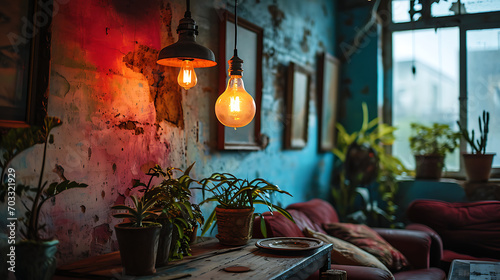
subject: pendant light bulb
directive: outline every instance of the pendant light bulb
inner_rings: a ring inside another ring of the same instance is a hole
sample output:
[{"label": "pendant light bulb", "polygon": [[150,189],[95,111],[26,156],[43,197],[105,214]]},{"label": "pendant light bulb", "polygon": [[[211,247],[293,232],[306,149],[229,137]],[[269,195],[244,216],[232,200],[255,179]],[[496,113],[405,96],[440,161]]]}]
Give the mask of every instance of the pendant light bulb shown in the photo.
[{"label": "pendant light bulb", "polygon": [[256,112],[256,106],[254,100],[250,94],[245,90],[243,81],[241,75],[231,75],[226,89],[217,99],[215,107],[215,112],[218,119],[224,126],[232,127],[236,128],[245,126],[253,120]]},{"label": "pendant light bulb", "polygon": [[177,81],[180,86],[187,90],[193,87],[197,84],[197,77],[191,60],[183,60],[181,68],[178,77]]}]

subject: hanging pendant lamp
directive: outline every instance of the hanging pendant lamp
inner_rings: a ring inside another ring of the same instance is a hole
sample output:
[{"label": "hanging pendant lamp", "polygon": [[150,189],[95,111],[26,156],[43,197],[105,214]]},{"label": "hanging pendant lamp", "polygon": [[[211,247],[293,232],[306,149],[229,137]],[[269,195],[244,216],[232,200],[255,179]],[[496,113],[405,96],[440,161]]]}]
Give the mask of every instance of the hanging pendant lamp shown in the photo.
[{"label": "hanging pendant lamp", "polygon": [[238,57],[237,50],[237,30],[238,26],[237,5],[237,0],[235,0],[235,39],[234,54],[232,58],[228,61],[229,67],[228,71],[230,76],[226,90],[218,97],[215,107],[215,112],[218,119],[224,126],[237,128],[245,126],[253,120],[256,112],[256,107],[253,97],[245,90],[242,75],[243,71],[242,68],[243,60]]},{"label": "hanging pendant lamp", "polygon": [[195,21],[191,18],[190,5],[190,0],[186,0],[186,5],[187,9],[184,15],[184,18],[180,20],[177,30],[179,37],[177,42],[162,49],[159,54],[157,63],[161,65],[181,68],[178,78],[178,82],[180,86],[187,90],[196,85],[197,79],[194,68],[198,68],[211,67],[216,65],[214,53],[209,49],[201,45],[196,42],[196,37],[198,34],[198,27]]}]

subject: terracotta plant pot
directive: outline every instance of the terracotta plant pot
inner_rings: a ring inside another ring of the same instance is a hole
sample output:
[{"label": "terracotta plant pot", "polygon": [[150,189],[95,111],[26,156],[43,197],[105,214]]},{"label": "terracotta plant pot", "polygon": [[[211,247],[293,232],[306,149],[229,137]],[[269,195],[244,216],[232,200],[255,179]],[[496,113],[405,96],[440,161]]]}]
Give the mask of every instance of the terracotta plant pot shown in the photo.
[{"label": "terracotta plant pot", "polygon": [[173,225],[168,219],[159,219],[158,221],[162,226],[159,237],[158,248],[155,266],[158,267],[166,266],[168,263],[170,252],[171,243],[172,239]]},{"label": "terracotta plant pot", "polygon": [[418,179],[439,180],[441,177],[442,171],[444,164],[444,156],[438,155],[415,155],[416,169],[416,174],[415,178]]},{"label": "terracotta plant pot", "polygon": [[472,182],[486,182],[489,180],[492,164],[493,158],[496,154],[468,154],[464,153],[462,156],[463,161],[466,174],[467,181]]},{"label": "terracotta plant pot", "polygon": [[156,273],[155,264],[157,253],[161,224],[148,223],[144,223],[145,227],[131,227],[129,223],[123,223],[115,226],[115,230],[120,250],[120,254],[123,268],[126,275],[140,276],[143,275],[150,275]]},{"label": "terracotta plant pot", "polygon": [[238,246],[245,245],[251,239],[252,235],[253,216],[254,208],[250,209],[228,209],[220,208],[218,205],[216,208],[216,214],[218,230],[219,233],[216,236],[221,244],[225,245],[234,246]]},{"label": "terracotta plant pot", "polygon": [[17,279],[34,280],[49,280],[53,278],[53,275],[56,269],[56,260],[55,256],[57,249],[58,240],[42,241],[39,242],[27,240],[26,241],[22,241],[16,244],[16,265],[15,274]]}]

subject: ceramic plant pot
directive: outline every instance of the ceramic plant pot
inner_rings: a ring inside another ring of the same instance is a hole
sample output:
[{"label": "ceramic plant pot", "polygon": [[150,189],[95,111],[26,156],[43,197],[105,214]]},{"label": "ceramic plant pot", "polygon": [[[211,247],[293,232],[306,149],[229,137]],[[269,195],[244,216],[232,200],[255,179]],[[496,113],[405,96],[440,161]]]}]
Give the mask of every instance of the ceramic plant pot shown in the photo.
[{"label": "ceramic plant pot", "polygon": [[441,177],[442,171],[444,164],[444,156],[440,155],[415,155],[416,169],[416,174],[415,179],[439,180]]},{"label": "ceramic plant pot", "polygon": [[168,263],[172,238],[173,224],[167,219],[159,219],[158,221],[162,226],[159,237],[158,248],[156,262],[156,267],[166,266]]},{"label": "ceramic plant pot", "polygon": [[131,227],[131,223],[123,223],[115,226],[115,230],[119,246],[121,259],[125,274],[135,276],[150,275],[156,273],[155,266],[160,232],[162,227],[161,224],[153,223],[144,223],[145,227]]},{"label": "ceramic plant pot", "polygon": [[466,174],[467,181],[472,182],[487,182],[489,179],[492,166],[493,156],[494,158],[495,154],[465,154],[465,152],[462,156],[464,166]]},{"label": "ceramic plant pot", "polygon": [[251,239],[252,235],[253,216],[254,208],[250,209],[225,209],[218,206],[216,208],[216,214],[218,230],[218,234],[216,236],[221,244],[225,245],[234,246],[238,246],[245,245]]},{"label": "ceramic plant pot", "polygon": [[16,279],[31,280],[51,280],[56,269],[56,256],[58,240],[42,241],[37,241],[25,240],[16,244],[16,269],[15,271]]}]

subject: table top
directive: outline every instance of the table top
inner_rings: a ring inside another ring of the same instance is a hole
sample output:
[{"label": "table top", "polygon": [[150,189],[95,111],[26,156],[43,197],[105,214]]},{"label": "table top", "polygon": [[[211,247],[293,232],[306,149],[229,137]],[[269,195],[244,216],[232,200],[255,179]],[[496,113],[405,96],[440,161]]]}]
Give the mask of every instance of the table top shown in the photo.
[{"label": "table top", "polygon": [[[247,245],[236,247],[223,246],[214,238],[205,238],[199,243],[192,245],[192,256],[186,257],[180,261],[171,262],[165,267],[157,268],[156,274],[150,276],[136,277],[132,279],[160,279],[164,280],[181,279],[239,279],[287,279],[293,276],[296,279],[305,279],[319,269],[330,265],[330,253],[332,248],[331,244],[324,245],[317,249],[300,252],[276,252],[260,249],[255,246],[256,239],[252,239]],[[59,267],[56,272],[55,280],[72,279],[130,279],[122,274],[122,270],[119,252],[115,252],[105,255],[97,256]],[[251,271],[241,273],[227,272],[222,269],[231,266],[247,266]]]},{"label": "table top", "polygon": [[448,280],[495,280],[500,279],[500,262],[479,261],[471,260],[461,260],[457,259],[453,260],[449,275]]}]

